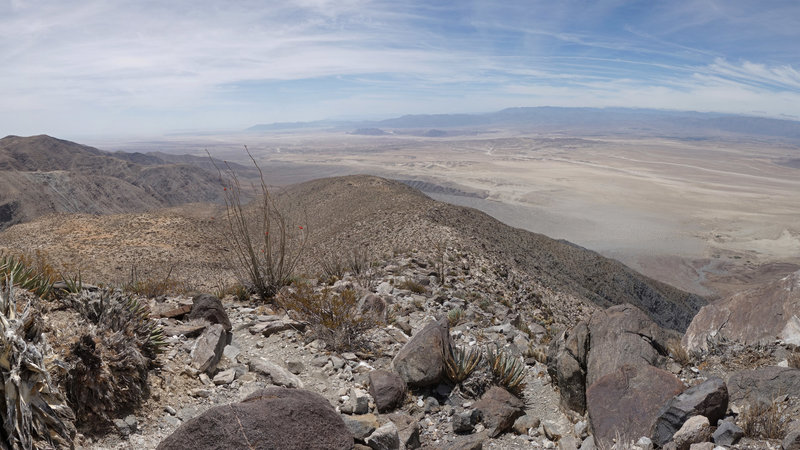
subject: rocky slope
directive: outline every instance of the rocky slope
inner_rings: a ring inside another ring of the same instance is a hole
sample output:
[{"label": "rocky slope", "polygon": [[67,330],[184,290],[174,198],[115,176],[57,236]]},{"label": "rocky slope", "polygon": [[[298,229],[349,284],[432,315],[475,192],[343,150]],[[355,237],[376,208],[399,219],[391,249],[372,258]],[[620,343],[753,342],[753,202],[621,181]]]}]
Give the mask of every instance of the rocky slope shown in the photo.
[{"label": "rocky slope", "polygon": [[30,137],[10,136],[0,139],[0,229],[54,212],[106,214],[149,210],[198,201],[221,202],[218,174],[201,165],[209,165],[210,161],[175,161],[155,155],[111,153],[74,143],[43,135]]}]

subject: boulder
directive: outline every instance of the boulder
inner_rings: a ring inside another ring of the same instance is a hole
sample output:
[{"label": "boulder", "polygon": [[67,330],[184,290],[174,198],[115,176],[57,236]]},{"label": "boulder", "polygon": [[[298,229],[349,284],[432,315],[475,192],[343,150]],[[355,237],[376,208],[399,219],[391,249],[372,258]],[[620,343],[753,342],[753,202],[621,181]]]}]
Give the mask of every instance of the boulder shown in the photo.
[{"label": "boulder", "polygon": [[719,339],[737,342],[748,345],[762,343],[769,343],[778,338],[789,344],[800,345],[800,270],[769,284],[716,301],[701,308],[690,324],[683,338],[683,345],[689,352],[701,352],[709,350],[709,342]]},{"label": "boulder", "polygon": [[405,448],[411,450],[421,447],[420,436],[420,426],[417,420],[416,420],[409,415],[404,413],[393,413],[388,415],[389,420],[393,422],[397,428],[401,446],[401,448]]},{"label": "boulder", "polygon": [[214,407],[202,414],[184,423],[158,445],[158,450],[181,450],[189,448],[195,450],[219,450],[235,448],[262,448],[301,449],[352,449],[354,444],[353,436],[339,415],[324,397],[306,390],[271,387],[253,393],[242,402]]},{"label": "boulder", "polygon": [[617,433],[628,440],[649,435],[661,408],[672,398],[683,391],[683,384],[673,374],[649,365],[637,365],[635,366],[622,366],[614,372],[606,375],[589,387],[587,391],[587,409],[595,440],[598,445],[612,445]]},{"label": "boulder", "polygon": [[667,443],[678,429],[692,416],[699,415],[707,417],[709,421],[715,423],[724,417],[728,407],[728,392],[725,382],[720,378],[710,378],[704,382],[688,389],[670,400],[659,412],[652,433],[652,439],[655,444],[661,446]]},{"label": "boulder", "polygon": [[221,358],[228,339],[228,335],[225,331],[222,325],[217,324],[207,327],[195,342],[190,353],[192,367],[201,372],[212,373],[215,369]]},{"label": "boulder", "polygon": [[562,333],[549,347],[547,358],[548,373],[559,388],[561,406],[566,409],[572,410],[581,414],[585,413],[586,404],[585,391],[587,359],[589,343],[589,330],[586,322],[581,322],[573,328]]},{"label": "boulder", "polygon": [[526,414],[518,418],[517,418],[513,424],[512,429],[518,434],[523,435],[527,435],[531,428],[538,429],[541,422],[539,418],[530,414]]},{"label": "boulder", "polygon": [[525,406],[523,401],[513,395],[506,390],[497,386],[492,386],[474,405],[474,409],[480,412],[482,418],[482,422],[486,428],[490,437],[494,438],[511,428],[517,418],[524,415]]},{"label": "boulder", "polygon": [[441,447],[442,450],[481,450],[483,443],[488,439],[487,432],[476,433],[472,435],[456,437],[455,441]]},{"label": "boulder", "polygon": [[789,431],[783,440],[781,450],[800,450],[800,429],[795,429]]},{"label": "boulder", "polygon": [[383,370],[375,370],[369,373],[369,392],[375,402],[378,412],[383,413],[390,411],[402,405],[405,399],[407,388],[403,379],[395,373]]},{"label": "boulder", "polygon": [[719,425],[712,435],[712,439],[714,443],[728,447],[732,446],[738,442],[744,435],[743,430],[731,421],[725,420],[719,422]]},{"label": "boulder", "polygon": [[377,420],[377,417],[372,414],[365,414],[361,415],[342,415],[341,418],[356,440],[362,442],[378,428],[379,424]]},{"label": "boulder", "polygon": [[707,442],[711,436],[711,429],[709,421],[707,417],[700,415],[695,415],[687,420],[675,433],[672,440],[677,450],[688,450],[692,444]]},{"label": "boulder", "polygon": [[208,294],[201,294],[193,298],[193,302],[191,310],[186,317],[190,320],[202,319],[207,321],[212,324],[218,324],[222,325],[226,332],[230,332],[232,328],[231,323],[220,300],[215,296]]},{"label": "boulder", "polygon": [[393,369],[410,387],[424,387],[437,384],[444,377],[444,359],[449,356],[450,346],[449,325],[446,317],[438,321],[429,323],[412,337],[396,355],[392,362]]},{"label": "boulder", "polygon": [[679,340],[680,336],[677,332],[660,327],[638,308],[629,304],[622,304],[594,313],[588,325],[590,337],[586,368],[586,385],[590,386],[605,375],[614,372],[623,365],[650,365],[663,368],[668,356],[667,344],[671,339]]},{"label": "boulder", "polygon": [[400,442],[398,430],[396,426],[393,422],[389,421],[377,429],[365,440],[367,445],[373,450],[399,450],[400,446]]},{"label": "boulder", "polygon": [[292,388],[303,388],[304,386],[300,378],[290,372],[277,364],[262,358],[255,358],[249,362],[250,369],[254,372],[259,373],[269,378],[274,385]]},{"label": "boulder", "polygon": [[727,384],[731,402],[760,403],[771,403],[773,399],[783,395],[794,396],[800,396],[800,369],[772,366],[768,366],[749,370],[737,371],[728,377]]},{"label": "boulder", "polygon": [[481,412],[473,409],[454,414],[452,420],[452,428],[454,433],[461,434],[468,434],[473,432],[475,426],[482,418]]}]

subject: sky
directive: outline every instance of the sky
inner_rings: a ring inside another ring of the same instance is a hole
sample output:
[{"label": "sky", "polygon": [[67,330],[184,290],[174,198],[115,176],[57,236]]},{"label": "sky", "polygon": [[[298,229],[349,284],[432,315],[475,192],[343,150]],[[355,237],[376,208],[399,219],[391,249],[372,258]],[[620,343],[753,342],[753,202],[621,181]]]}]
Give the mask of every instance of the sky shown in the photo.
[{"label": "sky", "polygon": [[287,0],[276,1],[144,0],[0,0],[0,136],[46,134],[57,136],[146,136],[185,131],[213,132],[243,129],[256,124],[331,119],[371,119],[423,113],[480,113],[521,106],[633,107],[738,113],[800,120],[800,1],[725,0],[457,1]]}]

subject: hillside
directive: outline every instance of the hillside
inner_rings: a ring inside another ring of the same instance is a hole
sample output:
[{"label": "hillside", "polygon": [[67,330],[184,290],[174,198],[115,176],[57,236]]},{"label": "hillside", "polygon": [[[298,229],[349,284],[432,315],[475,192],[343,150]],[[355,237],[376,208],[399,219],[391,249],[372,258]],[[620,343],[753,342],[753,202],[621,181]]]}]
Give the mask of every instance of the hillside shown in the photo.
[{"label": "hillside", "polygon": [[107,214],[149,210],[199,201],[216,202],[221,200],[218,177],[215,171],[208,170],[209,161],[195,161],[170,159],[157,155],[111,153],[75,143],[43,135],[30,137],[10,136],[0,139],[0,229],[55,212]]},{"label": "hillside", "polygon": [[[508,226],[479,211],[435,201],[403,183],[370,176],[350,176],[317,180],[289,187],[280,197],[289,203],[309,232],[312,239],[301,269],[312,276],[321,272],[319,260],[333,256],[342,258],[356,249],[365,249],[373,258],[414,249],[434,261],[445,247],[489,262],[482,267],[460,267],[468,272],[487,270],[500,273],[521,290],[538,286],[604,307],[627,302],[638,306],[662,326],[683,331],[705,300],[645,277],[622,264],[571,244]],[[120,279],[134,266],[172,268],[174,276],[193,280],[220,280],[226,252],[221,236],[221,211],[211,206],[194,205],[165,212],[94,217],[60,215],[13,227],[0,235],[0,242],[11,248],[40,248],[58,261],[79,260],[85,277]],[[524,275],[515,281],[514,272]],[[560,308],[557,301],[551,307]]]}]

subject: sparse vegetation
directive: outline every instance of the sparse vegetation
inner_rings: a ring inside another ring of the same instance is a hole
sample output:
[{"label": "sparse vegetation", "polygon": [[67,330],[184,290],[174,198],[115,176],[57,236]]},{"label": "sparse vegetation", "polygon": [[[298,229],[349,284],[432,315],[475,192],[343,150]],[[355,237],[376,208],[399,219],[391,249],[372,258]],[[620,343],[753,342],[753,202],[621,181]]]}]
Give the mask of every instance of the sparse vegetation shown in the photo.
[{"label": "sparse vegetation", "polygon": [[795,368],[796,369],[800,369],[800,350],[795,349],[792,353],[789,354],[788,359],[787,357],[789,367]]},{"label": "sparse vegetation", "polygon": [[681,344],[679,340],[675,339],[671,339],[667,344],[667,349],[671,358],[678,363],[683,367],[685,367],[691,364],[691,358],[689,354],[685,348]]},{"label": "sparse vegetation", "polygon": [[3,350],[3,356],[0,360],[0,373],[3,385],[3,394],[0,398],[0,416],[4,430],[0,435],[0,447],[14,449],[44,448],[43,444],[69,447],[74,429],[68,419],[73,413],[63,403],[61,396],[52,384],[47,364],[48,350],[41,333],[41,321],[35,308],[28,304],[18,316],[13,279],[15,274],[12,270],[5,279],[0,279],[0,344]]},{"label": "sparse vegetation", "polygon": [[188,290],[184,284],[172,278],[171,279],[173,267],[169,267],[163,277],[159,276],[142,276],[136,266],[131,266],[129,279],[120,286],[123,291],[144,297],[153,298],[169,294],[179,294],[184,293]]},{"label": "sparse vegetation", "polygon": [[425,287],[419,283],[409,279],[402,282],[397,286],[399,290],[400,289],[408,290],[416,294],[423,294],[427,291]]},{"label": "sparse vegetation", "polygon": [[287,203],[279,203],[268,187],[261,169],[246,146],[245,150],[259,173],[260,185],[254,188],[259,195],[255,204],[255,211],[251,212],[245,209],[242,187],[235,171],[228,165],[224,171],[218,167],[220,178],[224,188],[227,227],[225,235],[234,256],[233,264],[242,272],[242,278],[250,282],[256,294],[263,300],[272,299],[282,287],[289,285],[296,267],[308,241],[308,230],[304,225],[296,223]]},{"label": "sparse vegetation", "polygon": [[450,347],[449,357],[445,356],[445,371],[448,378],[454,383],[458,384],[465,380],[479,365],[483,358],[481,351],[478,347],[466,347],[454,345]]},{"label": "sparse vegetation", "polygon": [[360,314],[358,310],[358,301],[355,291],[347,289],[341,293],[337,293],[328,288],[324,288],[317,292],[308,282],[298,282],[291,288],[284,289],[277,297],[277,303],[285,309],[295,311],[301,319],[309,324],[314,335],[328,344],[335,351],[345,351],[357,349],[363,346],[362,333],[375,325],[372,319],[366,315]]},{"label": "sparse vegetation", "polygon": [[519,395],[524,388],[524,383],[526,367],[522,359],[514,356],[505,350],[500,349],[495,345],[488,345],[486,348],[486,359],[489,366],[494,377],[494,381],[499,385],[504,387],[513,393]]},{"label": "sparse vegetation", "polygon": [[461,307],[456,307],[448,312],[447,316],[450,327],[453,327],[459,324],[459,322],[463,319],[465,314],[464,311]]},{"label": "sparse vegetation", "polygon": [[768,404],[761,402],[756,402],[746,407],[740,417],[741,426],[746,436],[751,438],[782,439],[785,434],[787,425],[791,419],[784,414],[785,405],[781,402],[774,400]]},{"label": "sparse vegetation", "polygon": [[[0,253],[0,279],[4,280],[8,279],[16,286],[34,293],[40,297],[46,297],[50,294],[56,278],[54,269],[40,257],[37,264],[32,258],[22,255],[16,255]],[[41,256],[38,252],[37,256]]]}]

